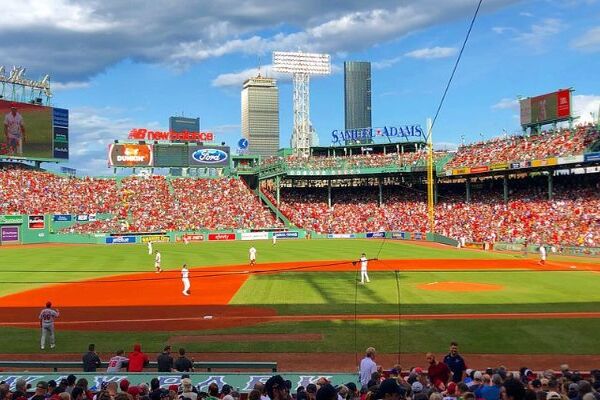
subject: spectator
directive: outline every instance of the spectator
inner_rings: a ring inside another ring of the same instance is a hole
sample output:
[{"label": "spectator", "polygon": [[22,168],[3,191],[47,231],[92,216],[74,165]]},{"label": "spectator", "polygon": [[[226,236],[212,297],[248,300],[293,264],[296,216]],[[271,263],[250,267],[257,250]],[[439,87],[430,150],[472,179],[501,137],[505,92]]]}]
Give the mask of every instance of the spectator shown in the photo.
[{"label": "spectator", "polygon": [[142,372],[145,366],[149,365],[149,359],[147,355],[141,351],[141,344],[135,344],[133,352],[129,353],[128,360],[129,358],[128,367],[128,372]]},{"label": "spectator", "polygon": [[464,379],[464,374],[467,368],[465,361],[462,357],[458,352],[458,346],[457,342],[451,342],[450,347],[450,352],[444,358],[443,363],[446,364],[452,373],[452,381],[456,383],[460,382]]},{"label": "spectator", "polygon": [[115,356],[114,356],[109,360],[107,369],[106,373],[116,373],[120,372],[123,367],[125,367],[130,360],[127,358],[123,356],[124,352],[123,350],[118,350]]},{"label": "spectator", "polygon": [[445,390],[451,373],[447,365],[441,362],[437,361],[433,353],[427,353],[426,358],[428,365],[428,376],[430,381],[435,388],[441,391]]},{"label": "spectator", "polygon": [[377,365],[374,360],[375,359],[376,351],[374,347],[370,347],[366,349],[366,353],[365,357],[361,360],[359,368],[359,376],[360,382],[362,386],[366,387],[373,373],[377,372]]},{"label": "spectator", "polygon": [[119,388],[121,391],[122,392],[128,392],[128,391],[130,384],[129,380],[125,379],[123,379],[119,381]]},{"label": "spectator", "polygon": [[[336,400],[338,399],[338,395],[336,389],[330,384],[325,384],[318,389],[316,395],[316,400]],[[280,397],[284,399],[287,397]]]},{"label": "spectator", "polygon": [[208,389],[208,394],[209,396],[205,399],[210,400],[219,400],[219,389],[218,385],[214,382],[213,382],[209,384]]},{"label": "spectator", "polygon": [[45,381],[38,381],[36,385],[35,391],[32,397],[29,398],[29,400],[45,400],[48,393],[48,383]]},{"label": "spectator", "polygon": [[170,354],[171,350],[171,346],[167,344],[164,348],[162,353],[157,356],[157,362],[158,372],[173,372],[173,364],[174,364],[172,356]]},{"label": "spectator", "polygon": [[179,351],[179,356],[175,362],[175,369],[179,372],[194,372],[193,365],[193,360],[188,359],[185,355],[185,353],[186,353],[184,348],[180,348]]},{"label": "spectator", "polygon": [[90,344],[88,347],[88,352],[82,356],[83,368],[83,372],[96,372],[96,369],[101,366],[101,361],[98,355],[95,350],[95,344]]},{"label": "spectator", "polygon": [[[265,385],[265,389],[267,394],[271,400],[288,400],[289,396],[290,387],[288,387],[284,379],[279,375],[275,375],[268,379]],[[318,398],[318,391],[317,394],[317,400],[322,400]],[[335,398],[332,400],[336,400]]]},{"label": "spectator", "polygon": [[75,387],[77,379],[75,375],[71,374],[70,373],[67,377],[67,385],[65,388],[65,392],[69,393],[70,394],[74,387]]},{"label": "spectator", "polygon": [[184,378],[181,382],[182,392],[179,396],[179,399],[183,400],[187,399],[192,400],[197,400],[197,393],[194,392],[193,389],[192,381],[188,378]]}]

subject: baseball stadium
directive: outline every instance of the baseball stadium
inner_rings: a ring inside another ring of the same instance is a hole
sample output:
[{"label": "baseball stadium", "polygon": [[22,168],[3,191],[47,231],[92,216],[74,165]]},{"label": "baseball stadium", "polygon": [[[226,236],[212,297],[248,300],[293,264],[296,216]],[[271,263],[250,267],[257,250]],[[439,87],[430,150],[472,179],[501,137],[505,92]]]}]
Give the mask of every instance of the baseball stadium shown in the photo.
[{"label": "baseball stadium", "polygon": [[[600,122],[579,122],[572,106],[572,88],[519,99],[521,133],[489,132],[490,138],[444,150],[434,142],[435,118],[424,124],[355,128],[331,132],[332,145],[319,145],[311,139],[315,132],[296,110],[309,105],[294,85],[294,123],[291,146],[263,155],[262,140],[244,132],[237,149],[201,128],[161,130],[131,127],[127,140],[115,136],[106,150],[107,173],[83,176],[67,166],[73,114],[51,105],[49,82],[5,77],[0,69],[1,84],[31,88],[34,100],[1,95],[0,108],[5,128],[0,149],[0,400],[159,400],[163,399],[290,400],[290,388],[296,400],[437,400],[446,399],[525,400],[594,400],[600,391],[600,175]],[[310,75],[331,73],[329,55],[274,52],[274,66],[285,73]],[[480,393],[473,387],[502,387],[495,398]],[[314,71],[291,62],[290,54],[314,63]],[[273,395],[273,386],[287,387],[288,396]],[[515,384],[531,395],[512,395]],[[243,110],[242,127],[253,126]],[[242,106],[253,98],[242,94]],[[72,396],[61,396],[71,386]]]}]

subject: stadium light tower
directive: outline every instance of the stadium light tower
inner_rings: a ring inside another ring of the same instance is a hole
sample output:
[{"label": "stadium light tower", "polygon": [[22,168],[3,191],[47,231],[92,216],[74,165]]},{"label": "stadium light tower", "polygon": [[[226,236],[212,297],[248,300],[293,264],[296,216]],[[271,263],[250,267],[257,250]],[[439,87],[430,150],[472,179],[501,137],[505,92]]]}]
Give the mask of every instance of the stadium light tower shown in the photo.
[{"label": "stadium light tower", "polygon": [[292,74],[293,86],[293,105],[294,123],[292,135],[292,147],[298,155],[308,156],[311,143],[310,103],[309,87],[310,75],[327,75],[331,73],[330,55],[298,52],[273,52],[273,65],[276,72]]}]

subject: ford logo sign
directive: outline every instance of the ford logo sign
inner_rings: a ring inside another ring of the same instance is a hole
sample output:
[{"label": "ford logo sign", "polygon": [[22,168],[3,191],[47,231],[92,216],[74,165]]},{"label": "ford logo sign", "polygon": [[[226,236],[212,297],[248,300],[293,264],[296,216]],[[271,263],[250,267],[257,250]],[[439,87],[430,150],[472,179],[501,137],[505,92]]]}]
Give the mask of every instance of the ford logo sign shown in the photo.
[{"label": "ford logo sign", "polygon": [[225,162],[228,158],[228,154],[226,152],[219,149],[213,149],[208,148],[202,149],[197,150],[192,154],[192,158],[196,161],[200,163],[207,163],[212,164],[221,163]]}]

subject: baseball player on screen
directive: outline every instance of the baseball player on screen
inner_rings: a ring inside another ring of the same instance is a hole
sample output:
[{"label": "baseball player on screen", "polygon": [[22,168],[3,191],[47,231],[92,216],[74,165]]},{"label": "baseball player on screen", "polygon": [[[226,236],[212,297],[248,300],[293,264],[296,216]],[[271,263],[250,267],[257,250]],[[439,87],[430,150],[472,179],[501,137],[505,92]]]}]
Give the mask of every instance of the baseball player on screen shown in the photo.
[{"label": "baseball player on screen", "polygon": [[40,347],[43,351],[45,348],[46,337],[49,336],[50,348],[55,348],[55,339],[54,320],[59,317],[59,311],[52,309],[52,303],[48,301],[45,308],[41,311],[39,316],[41,332],[41,338]]}]

